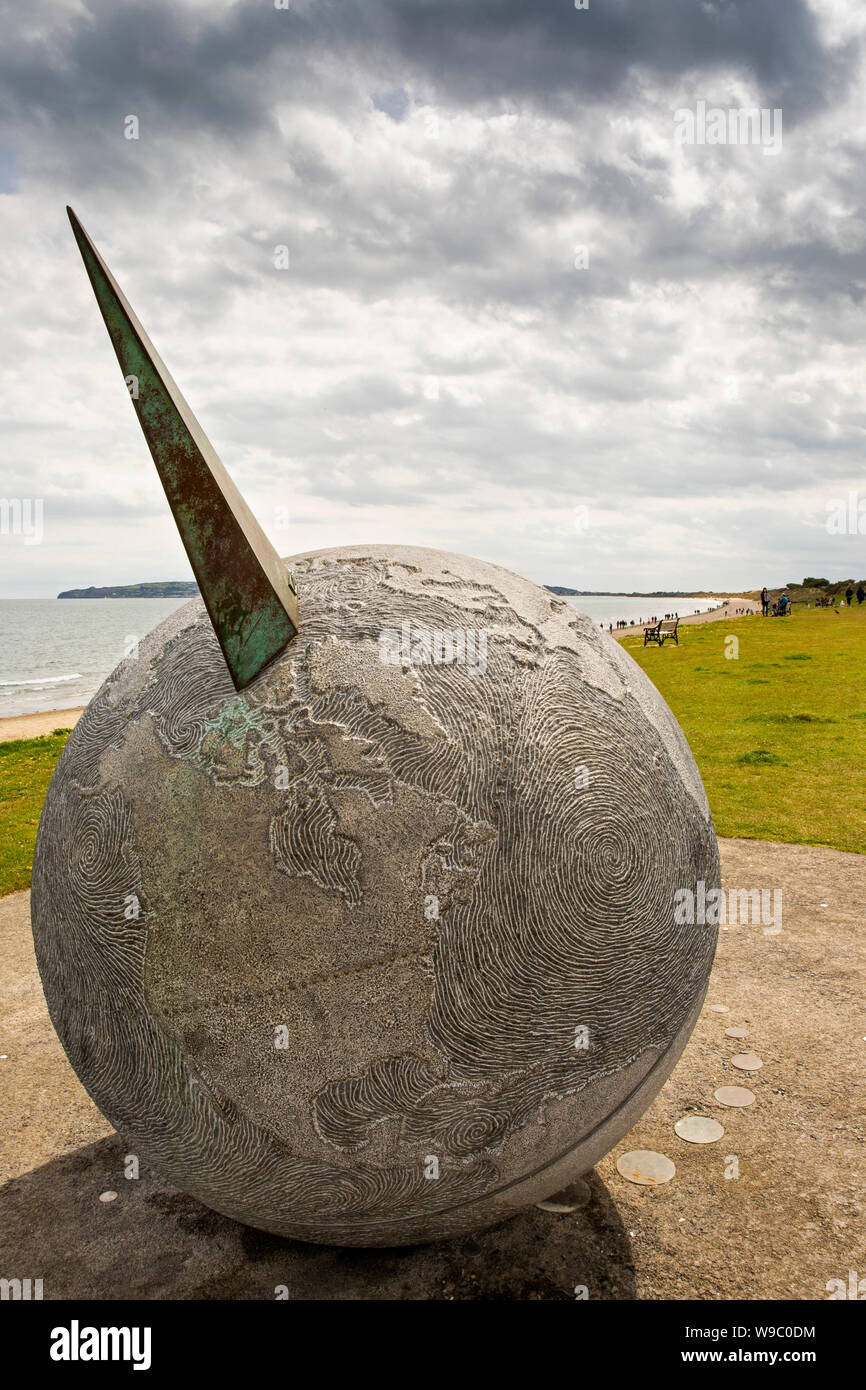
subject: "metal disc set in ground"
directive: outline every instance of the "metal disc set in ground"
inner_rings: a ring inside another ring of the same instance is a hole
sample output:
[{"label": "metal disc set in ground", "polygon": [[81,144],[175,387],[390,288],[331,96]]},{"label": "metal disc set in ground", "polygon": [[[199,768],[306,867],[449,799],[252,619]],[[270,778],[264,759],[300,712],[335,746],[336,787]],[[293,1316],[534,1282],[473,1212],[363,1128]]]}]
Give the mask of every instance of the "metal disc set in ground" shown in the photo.
[{"label": "metal disc set in ground", "polygon": [[667,1183],[674,1177],[676,1170],[674,1163],[668,1157],[653,1151],[637,1150],[621,1155],[617,1161],[617,1168],[620,1174],[629,1181],[639,1185],[657,1186]]},{"label": "metal disc set in ground", "polygon": [[714,1096],[717,1102],[728,1107],[743,1107],[751,1105],[756,1099],[755,1094],[747,1088],[741,1087],[721,1087],[714,1092]]},{"label": "metal disc set in ground", "polygon": [[753,1053],[746,1053],[737,1055],[731,1058],[731,1064],[739,1070],[752,1071],[757,1071],[763,1067],[763,1061]]},{"label": "metal disc set in ground", "polygon": [[704,1144],[716,1142],[723,1137],[725,1132],[721,1124],[713,1118],[697,1115],[691,1115],[682,1118],[675,1123],[674,1129],[679,1138],[691,1143]]},{"label": "metal disc set in ground", "polygon": [[[653,1151],[637,1150],[621,1155],[617,1162],[619,1174],[629,1181],[641,1185],[656,1186],[670,1181],[677,1171],[673,1162],[665,1156]],[[724,1137],[725,1131],[721,1123],[712,1117],[697,1115],[681,1117],[673,1127],[678,1137],[686,1142],[697,1144],[714,1143]],[[728,1107],[745,1107],[753,1104],[756,1098],[753,1092],[743,1087],[720,1087],[713,1093],[717,1102]],[[763,1066],[763,1061],[753,1053],[737,1055],[731,1059],[732,1065],[742,1070],[757,1071]],[[550,1202],[539,1204],[543,1209],[560,1211],[571,1209],[557,1204],[566,1194],[558,1194]],[[738,1025],[725,1029],[726,1036],[741,1039],[748,1037],[748,1030]],[[720,1014],[730,1013],[729,1005],[714,1004],[709,1006],[711,1011]]]},{"label": "metal disc set in ground", "polygon": [[549,1198],[536,1204],[539,1209],[554,1214],[570,1214],[589,1203],[591,1196],[591,1190],[588,1184],[580,1178]]}]

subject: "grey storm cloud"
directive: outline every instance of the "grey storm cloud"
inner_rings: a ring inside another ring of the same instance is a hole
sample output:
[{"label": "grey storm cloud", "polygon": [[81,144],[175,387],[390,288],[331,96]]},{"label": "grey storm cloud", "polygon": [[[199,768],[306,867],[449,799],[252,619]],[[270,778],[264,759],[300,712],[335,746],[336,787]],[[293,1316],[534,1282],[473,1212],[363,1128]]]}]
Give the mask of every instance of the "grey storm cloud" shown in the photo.
[{"label": "grey storm cloud", "polygon": [[[822,525],[826,501],[858,483],[865,425],[860,362],[866,257],[862,130],[863,31],[855,0],[593,0],[585,11],[566,0],[294,0],[283,10],[268,0],[39,0],[4,8],[0,72],[0,215],[9,259],[0,368],[9,495],[41,488],[65,565],[58,588],[89,582],[94,546],[126,536],[115,582],[184,569],[165,528],[149,539],[163,503],[61,212],[72,201],[264,525],[289,505],[293,548],[395,537],[475,552],[545,581],[593,588],[752,582],[758,547],[787,568],[802,551],[821,572],[851,569],[857,537],[829,542]],[[785,143],[776,156],[751,147],[677,148],[673,112],[697,102],[783,108]],[[16,584],[21,566],[0,544],[0,584]],[[588,503],[596,522],[576,541],[571,512]],[[128,115],[141,121],[140,140],[123,138]]]},{"label": "grey storm cloud", "polygon": [[672,0],[664,5],[637,0],[607,0],[578,13],[561,4],[526,5],[520,0],[485,0],[467,5],[463,0],[440,0],[420,4],[405,0],[382,8],[393,21],[395,44],[401,54],[466,101],[516,96],[558,106],[616,93],[636,69],[649,69],[664,77],[695,69],[710,70],[735,63],[752,71],[772,105],[784,105],[795,114],[822,105],[851,74],[851,49],[829,53],[819,38],[814,15],[804,0],[786,0],[783,20],[776,0],[706,0]]},{"label": "grey storm cloud", "polygon": [[[247,80],[251,72],[279,57],[297,60],[293,71],[307,100],[315,100],[315,85],[305,64],[322,50],[347,62],[372,57],[383,72],[405,67],[446,98],[463,103],[521,99],[556,108],[615,94],[638,68],[669,78],[677,73],[739,65],[753,72],[771,105],[784,105],[794,118],[827,102],[852,73],[854,50],[850,43],[829,49],[820,37],[814,13],[804,0],[723,0],[665,0],[594,0],[585,12],[551,0],[532,5],[519,0],[305,0],[280,12],[265,4],[187,9],[178,5],[91,0],[67,19],[59,44],[42,45],[38,34],[7,32],[0,74],[7,99],[31,110],[73,111],[81,120],[121,97],[171,110],[174,120],[205,121],[229,131],[262,122],[269,91]],[[378,96],[380,107],[400,120],[408,100],[398,85]]]}]

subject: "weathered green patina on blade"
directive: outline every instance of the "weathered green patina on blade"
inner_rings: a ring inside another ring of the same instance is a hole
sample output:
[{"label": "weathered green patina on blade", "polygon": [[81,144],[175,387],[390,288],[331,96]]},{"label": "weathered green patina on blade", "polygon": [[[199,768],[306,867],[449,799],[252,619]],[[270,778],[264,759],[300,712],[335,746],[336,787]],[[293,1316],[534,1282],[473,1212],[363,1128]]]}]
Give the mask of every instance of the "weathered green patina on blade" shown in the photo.
[{"label": "weathered green patina on blade", "polygon": [[298,630],[298,599],[294,581],[242,498],[130,306],[72,209],[67,209],[75,237],[125,379],[134,378],[129,392],[236,689],[244,689],[284,648]]}]

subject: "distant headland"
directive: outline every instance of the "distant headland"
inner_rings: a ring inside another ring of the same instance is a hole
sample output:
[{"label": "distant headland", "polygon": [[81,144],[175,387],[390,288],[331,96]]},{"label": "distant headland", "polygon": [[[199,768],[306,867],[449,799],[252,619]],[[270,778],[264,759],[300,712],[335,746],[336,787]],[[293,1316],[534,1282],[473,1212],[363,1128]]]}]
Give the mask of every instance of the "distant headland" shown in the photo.
[{"label": "distant headland", "polygon": [[58,599],[150,598],[175,597],[196,597],[199,592],[198,585],[193,581],[164,581],[120,586],[90,587],[64,591],[57,594]]},{"label": "distant headland", "polygon": [[[91,586],[86,588],[65,590],[57,595],[57,599],[153,597],[194,597],[199,595],[198,585],[193,581],[165,581],[130,585],[97,587]],[[716,596],[708,590],[705,594],[692,591],[655,591],[651,592],[617,591],[611,596],[624,597],[711,597]],[[578,590],[560,586],[546,585],[548,591],[559,596],[609,596],[611,591],[594,591]]]},{"label": "distant headland", "polygon": [[647,598],[670,597],[686,597],[707,598],[716,597],[719,591],[702,591],[690,590],[682,591],[668,590],[646,591],[615,591],[609,590],[595,591],[577,590],[561,586],[545,585],[546,590],[560,596],[613,597],[643,597]]},{"label": "distant headland", "polygon": [[[199,595],[198,585],[193,581],[165,581],[139,584],[81,588],[62,591],[57,595],[57,599],[91,599],[145,597],[194,597]],[[554,585],[545,585],[548,591],[559,596],[573,596],[658,597],[714,597],[714,592],[699,593],[694,591],[596,591],[580,590]]]}]

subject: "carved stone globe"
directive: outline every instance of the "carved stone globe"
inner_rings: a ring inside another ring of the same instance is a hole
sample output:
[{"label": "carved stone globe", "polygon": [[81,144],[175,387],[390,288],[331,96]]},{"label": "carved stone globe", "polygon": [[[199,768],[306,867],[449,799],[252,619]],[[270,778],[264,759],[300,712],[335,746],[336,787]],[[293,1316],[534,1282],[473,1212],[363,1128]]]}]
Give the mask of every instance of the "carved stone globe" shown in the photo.
[{"label": "carved stone globe", "polygon": [[684,924],[674,908],[680,890],[719,886],[717,847],[705,794],[682,732],[652,685],[618,645],[562,599],[489,563],[417,548],[372,546],[313,552],[281,562],[233,483],[92,242],[70,209],[72,229],[202,596],[164,621],[111,675],[74,728],[47,793],[34,860],[32,914],[37,958],[52,1019],[79,1079],[132,1148],[183,1189],[234,1219],[300,1240],[361,1245],[411,1244],[495,1223],[587,1171],[641,1115],[675,1065],[703,1000],[715,945],[715,929]]},{"label": "carved stone globe", "polygon": [[32,903],[36,953],[53,1022],[80,1080],[132,1148],[185,1191],[236,1220],[301,1240],[350,1245],[394,1245],[443,1237],[497,1222],[582,1175],[626,1133],[654,1098],[685,1046],[706,990],[716,931],[675,921],[676,890],[720,884],[717,846],[704,790],[684,737],[663,700],[620,646],[564,600],[498,567],[464,557],[407,547],[355,546],[292,558],[300,604],[299,633],[242,693],[236,690],[203,603],[196,599],[165,620],[110,676],[73,731],[50,784],[34,864]]}]

